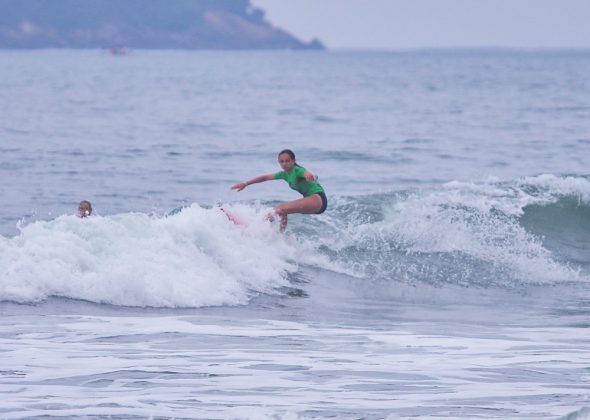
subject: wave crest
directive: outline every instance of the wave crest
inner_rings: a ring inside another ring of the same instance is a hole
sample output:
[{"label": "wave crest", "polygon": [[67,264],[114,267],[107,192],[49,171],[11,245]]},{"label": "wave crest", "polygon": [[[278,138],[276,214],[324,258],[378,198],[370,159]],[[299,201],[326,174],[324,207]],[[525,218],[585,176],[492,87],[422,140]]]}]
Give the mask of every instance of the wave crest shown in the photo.
[{"label": "wave crest", "polygon": [[562,227],[578,213],[589,213],[590,182],[584,177],[558,177],[551,174],[508,182],[491,179],[481,183],[450,182],[435,190],[408,191],[392,194],[379,194],[342,201],[334,213],[346,214],[348,222],[339,224],[333,233],[336,238],[323,244],[332,259],[366,277],[392,279],[441,285],[447,283],[466,285],[513,287],[520,284],[550,284],[555,282],[580,280],[580,268],[590,264],[590,223],[585,224],[576,243],[568,248],[561,238],[562,230],[556,229],[547,237],[547,220],[533,221],[533,209],[541,209],[541,214],[553,215],[553,208],[569,202],[569,207],[561,211],[553,224]]},{"label": "wave crest", "polygon": [[53,296],[126,306],[191,307],[245,304],[252,295],[259,293],[271,293],[287,283],[285,275],[297,269],[291,261],[294,250],[274,228],[263,220],[263,213],[251,208],[244,209],[253,222],[246,228],[239,228],[232,224],[223,213],[216,209],[204,209],[195,204],[170,216],[154,217],[139,213],[128,213],[105,217],[96,216],[86,219],[63,215],[52,221],[39,221],[21,228],[18,236],[0,239],[0,299],[26,303],[38,302]]}]

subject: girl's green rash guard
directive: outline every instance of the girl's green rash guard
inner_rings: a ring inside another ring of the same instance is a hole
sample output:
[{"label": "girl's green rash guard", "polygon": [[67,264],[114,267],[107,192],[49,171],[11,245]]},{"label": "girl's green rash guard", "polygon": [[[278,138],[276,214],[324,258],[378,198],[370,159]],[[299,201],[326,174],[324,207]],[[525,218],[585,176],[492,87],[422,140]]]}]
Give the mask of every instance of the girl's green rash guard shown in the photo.
[{"label": "girl's green rash guard", "polygon": [[288,172],[282,171],[274,174],[274,180],[281,179],[286,180],[290,187],[300,193],[305,197],[307,197],[325,191],[318,182],[312,181],[307,181],[304,176],[306,170],[300,166],[295,166]]}]

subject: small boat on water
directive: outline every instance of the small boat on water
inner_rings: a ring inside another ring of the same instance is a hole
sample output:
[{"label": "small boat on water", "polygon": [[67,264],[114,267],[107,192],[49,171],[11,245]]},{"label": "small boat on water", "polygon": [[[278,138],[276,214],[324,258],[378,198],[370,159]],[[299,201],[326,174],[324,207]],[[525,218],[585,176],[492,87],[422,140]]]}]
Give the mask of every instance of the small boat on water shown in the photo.
[{"label": "small boat on water", "polygon": [[129,49],[125,47],[110,47],[106,49],[109,55],[117,56],[120,55],[125,55],[129,53]]}]

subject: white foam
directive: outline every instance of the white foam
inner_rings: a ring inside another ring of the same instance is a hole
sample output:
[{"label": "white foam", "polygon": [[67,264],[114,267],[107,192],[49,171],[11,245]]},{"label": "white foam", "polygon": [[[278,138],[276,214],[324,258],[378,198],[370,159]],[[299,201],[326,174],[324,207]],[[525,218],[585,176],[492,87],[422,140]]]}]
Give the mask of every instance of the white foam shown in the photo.
[{"label": "white foam", "polygon": [[534,177],[525,177],[519,184],[526,187],[528,185],[537,187],[543,190],[546,194],[550,194],[553,196],[566,196],[575,197],[579,199],[581,203],[590,204],[590,179],[585,177],[571,176],[560,177],[552,174],[545,174]]},{"label": "white foam", "polygon": [[105,217],[95,216],[83,220],[73,216],[63,216],[51,221],[36,222],[22,228],[18,237],[0,239],[0,299],[26,303],[40,301],[50,296],[56,296],[117,305],[171,307],[191,307],[245,304],[253,294],[273,292],[277,287],[286,284],[285,274],[296,269],[292,261],[295,248],[278,233],[275,227],[264,221],[265,210],[249,209],[250,222],[248,227],[240,228],[231,223],[219,209],[205,209],[195,204],[172,216],[154,217],[138,213],[128,213]]},{"label": "white foam", "polygon": [[394,205],[386,211],[385,229],[393,233],[407,248],[409,252],[434,253],[449,253],[458,252],[494,265],[506,272],[512,273],[516,277],[536,282],[543,282],[557,280],[571,280],[577,278],[577,271],[555,260],[549,250],[544,247],[541,239],[529,233],[519,224],[517,216],[523,213],[524,206],[532,204],[548,204],[551,200],[547,197],[536,197],[528,195],[524,191],[492,184],[468,185],[455,183],[455,185],[447,184],[445,189],[422,196],[416,196]]},{"label": "white foam", "polygon": [[[537,283],[545,283],[560,280],[580,280],[579,271],[560,261],[543,245],[542,239],[530,233],[518,221],[527,206],[534,205],[544,206],[556,202],[564,196],[582,196],[590,191],[590,185],[585,178],[559,177],[548,175],[505,183],[492,179],[479,183],[454,181],[443,185],[439,190],[421,191],[409,196],[398,197],[396,201],[383,207],[384,220],[377,223],[363,223],[347,227],[333,242],[339,250],[350,246],[366,251],[367,258],[342,262],[361,272],[368,272],[388,276],[408,273],[415,269],[419,275],[430,275],[440,270],[436,259],[431,262],[424,260],[415,263],[398,256],[399,262],[392,261],[395,255],[387,251],[392,245],[397,252],[426,255],[444,254],[465,266],[455,266],[451,274],[468,280],[470,271],[479,272],[482,267],[476,264],[485,264],[498,274],[497,278],[512,278]],[[453,255],[465,255],[469,260],[461,259]],[[426,267],[419,264],[432,264]]]}]

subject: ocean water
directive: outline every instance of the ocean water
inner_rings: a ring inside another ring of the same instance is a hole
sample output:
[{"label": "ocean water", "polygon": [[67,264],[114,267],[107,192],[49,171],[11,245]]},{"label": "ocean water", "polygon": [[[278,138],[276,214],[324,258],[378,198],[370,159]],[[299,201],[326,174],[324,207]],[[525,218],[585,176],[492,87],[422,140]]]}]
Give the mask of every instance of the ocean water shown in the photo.
[{"label": "ocean water", "polygon": [[[0,418],[400,419],[415,418],[590,419],[590,51],[451,51],[400,52],[216,52],[136,51],[115,58],[100,51],[0,51]],[[318,174],[330,200],[327,212],[318,216],[292,215],[285,235],[265,216],[278,202],[298,198],[282,181],[254,185],[239,193],[230,190],[231,184],[279,170],[275,155],[283,148],[293,148],[301,165]],[[85,220],[74,216],[81,199],[92,201],[95,215]],[[220,205],[248,223],[237,227],[219,210]]]}]

